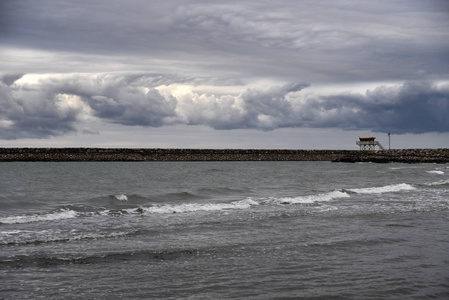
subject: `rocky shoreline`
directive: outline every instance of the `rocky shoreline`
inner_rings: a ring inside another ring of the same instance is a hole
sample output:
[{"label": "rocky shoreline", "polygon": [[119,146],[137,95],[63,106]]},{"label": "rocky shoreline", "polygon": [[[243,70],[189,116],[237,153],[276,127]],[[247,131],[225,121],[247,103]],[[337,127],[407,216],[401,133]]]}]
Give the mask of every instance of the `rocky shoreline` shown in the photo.
[{"label": "rocky shoreline", "polygon": [[68,161],[322,161],[345,162],[364,162],[387,163],[392,162],[415,163],[449,163],[449,149],[404,149],[369,151],[347,150],[279,150],[251,149],[197,149],[123,148],[0,148],[0,162],[25,161],[45,161],[49,162]]}]

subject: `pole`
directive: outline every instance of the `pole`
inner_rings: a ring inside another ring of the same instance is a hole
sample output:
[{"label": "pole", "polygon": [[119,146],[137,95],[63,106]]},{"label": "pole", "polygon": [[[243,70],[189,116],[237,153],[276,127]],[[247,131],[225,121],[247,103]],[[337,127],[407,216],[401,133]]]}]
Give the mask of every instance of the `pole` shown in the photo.
[{"label": "pole", "polygon": [[389,143],[389,151],[391,148],[390,137],[390,133],[388,133]]}]

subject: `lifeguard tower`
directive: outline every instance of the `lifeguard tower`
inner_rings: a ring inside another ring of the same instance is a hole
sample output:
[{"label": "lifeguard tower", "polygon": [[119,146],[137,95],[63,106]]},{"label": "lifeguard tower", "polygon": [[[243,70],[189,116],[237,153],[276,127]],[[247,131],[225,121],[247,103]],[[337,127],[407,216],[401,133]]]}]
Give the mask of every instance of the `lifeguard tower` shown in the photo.
[{"label": "lifeguard tower", "polygon": [[359,145],[361,152],[362,150],[369,151],[374,151],[376,146],[380,147],[379,148],[379,149],[384,150],[384,147],[377,141],[375,141],[375,137],[360,137],[358,142],[357,140],[355,144]]}]

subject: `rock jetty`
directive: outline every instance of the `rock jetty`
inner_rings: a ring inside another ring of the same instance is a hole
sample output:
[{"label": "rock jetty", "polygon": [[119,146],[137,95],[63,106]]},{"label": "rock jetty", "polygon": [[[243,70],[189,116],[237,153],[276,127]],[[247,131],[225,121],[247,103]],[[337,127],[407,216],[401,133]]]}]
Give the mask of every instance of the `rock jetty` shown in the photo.
[{"label": "rock jetty", "polygon": [[363,162],[386,163],[396,162],[407,163],[449,163],[449,151],[448,147],[443,149],[402,149],[370,151],[352,151],[334,160],[336,162]]},{"label": "rock jetty", "polygon": [[380,163],[393,162],[420,163],[449,163],[449,149],[413,149],[369,151],[343,150],[275,150],[253,149],[162,149],[156,148],[152,149],[146,148],[0,148],[0,162],[23,161],[145,161],[322,161],[345,162],[376,162]]},{"label": "rock jetty", "polygon": [[238,149],[165,149],[105,148],[0,148],[0,161],[322,161],[331,161],[340,158],[350,153],[343,150],[272,150]]}]

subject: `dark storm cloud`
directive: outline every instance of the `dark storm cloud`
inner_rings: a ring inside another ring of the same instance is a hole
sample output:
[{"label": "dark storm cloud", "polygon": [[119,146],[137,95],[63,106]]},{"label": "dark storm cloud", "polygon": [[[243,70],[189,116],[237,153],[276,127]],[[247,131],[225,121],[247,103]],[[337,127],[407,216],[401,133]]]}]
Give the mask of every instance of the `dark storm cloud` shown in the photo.
[{"label": "dark storm cloud", "polygon": [[0,82],[0,138],[5,139],[34,138],[43,138],[52,136],[63,135],[75,131],[74,125],[80,112],[79,109],[72,107],[61,107],[60,105],[64,100],[60,98],[58,94],[50,90],[37,90],[29,89],[22,93],[14,93],[15,88],[10,87]]},{"label": "dark storm cloud", "polygon": [[95,116],[109,121],[115,123],[130,126],[144,126],[159,127],[170,123],[166,120],[175,116],[176,99],[166,99],[160,95],[157,90],[150,90],[146,92],[127,90],[124,93],[120,92],[113,98],[102,96],[85,97],[84,99],[92,109]]},{"label": "dark storm cloud", "polygon": [[[351,130],[364,129],[383,132],[404,133],[449,132],[449,86],[438,86],[427,83],[408,83],[396,86],[380,87],[362,94],[339,94],[328,96],[311,95],[307,90],[308,84],[291,84],[275,87],[248,89],[240,95],[217,95],[188,91],[178,94],[169,92],[173,87],[169,78],[164,79],[156,75],[67,75],[42,78],[35,84],[16,83],[10,86],[0,83],[0,134],[2,139],[14,139],[28,137],[45,137],[61,135],[78,131],[77,125],[82,124],[83,118],[94,117],[103,121],[129,126],[159,127],[177,124],[196,125],[205,125],[219,130],[242,129],[273,130],[279,128],[291,127],[326,128],[330,127]],[[167,83],[158,87],[153,85],[155,81]]]},{"label": "dark storm cloud", "polygon": [[166,78],[156,75],[151,76],[145,75],[112,75],[104,74],[92,76],[72,75],[63,77],[59,79],[54,79],[41,83],[45,88],[52,90],[59,94],[78,96],[91,109],[94,116],[115,123],[130,126],[145,126],[158,127],[169,123],[168,119],[175,116],[176,99],[172,98],[164,98],[153,86],[165,83],[172,82],[171,77]]},{"label": "dark storm cloud", "polygon": [[392,87],[380,87],[368,92],[364,95],[341,95],[326,97],[321,102],[313,104],[314,110],[323,109],[332,113],[332,116],[319,121],[317,125],[320,127],[341,127],[347,129],[368,129],[373,131],[397,133],[397,134],[410,133],[443,132],[449,132],[449,86],[439,88],[428,83],[407,83],[400,86]]},{"label": "dark storm cloud", "polygon": [[5,85],[10,86],[16,81],[22,77],[23,77],[24,74],[6,74],[2,76],[0,76],[0,82],[3,82]]},{"label": "dark storm cloud", "polygon": [[286,87],[279,88],[276,93],[264,91],[249,91],[241,95],[244,103],[245,112],[241,118],[242,122],[232,126],[240,128],[254,128],[264,130],[285,127],[336,128],[351,130],[358,130],[363,129],[378,132],[401,134],[410,133],[449,132],[449,86],[438,87],[429,83],[404,83],[406,84],[386,87],[382,86],[373,90],[369,90],[364,94],[340,94],[329,96],[307,96],[307,94],[295,93],[307,87],[303,85],[297,85],[297,89],[291,90]]}]

